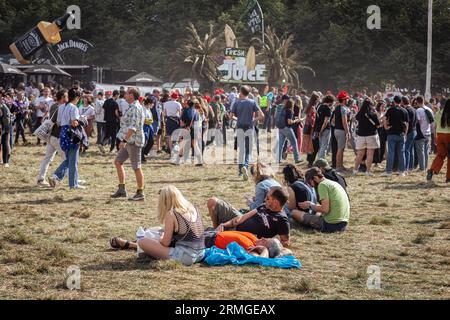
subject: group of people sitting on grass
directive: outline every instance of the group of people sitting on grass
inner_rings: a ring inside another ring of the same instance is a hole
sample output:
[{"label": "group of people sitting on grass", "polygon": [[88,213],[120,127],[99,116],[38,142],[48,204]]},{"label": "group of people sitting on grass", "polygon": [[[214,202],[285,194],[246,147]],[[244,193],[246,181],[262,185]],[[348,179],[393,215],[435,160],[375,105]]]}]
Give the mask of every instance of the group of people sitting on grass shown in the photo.
[{"label": "group of people sitting on grass", "polygon": [[350,204],[346,189],[346,182],[341,175],[330,168],[326,160],[321,159],[316,162],[317,166],[307,170],[304,175],[295,165],[288,165],[282,170],[285,187],[275,180],[275,174],[270,166],[259,163],[251,166],[250,172],[256,185],[255,197],[245,196],[249,208],[238,210],[226,201],[215,197],[209,199],[207,205],[213,227],[205,230],[199,210],[183,196],[179,189],[171,185],[163,187],[159,193],[157,214],[159,222],[165,224],[160,237],[143,237],[133,242],[116,237],[111,239],[110,245],[116,249],[125,249],[138,250],[155,259],[174,259],[186,265],[191,265],[204,259],[205,249],[215,246],[221,249],[226,249],[227,245],[236,242],[251,254],[263,257],[274,258],[293,254],[289,249],[291,224],[298,223],[325,233],[344,232],[349,224]]}]

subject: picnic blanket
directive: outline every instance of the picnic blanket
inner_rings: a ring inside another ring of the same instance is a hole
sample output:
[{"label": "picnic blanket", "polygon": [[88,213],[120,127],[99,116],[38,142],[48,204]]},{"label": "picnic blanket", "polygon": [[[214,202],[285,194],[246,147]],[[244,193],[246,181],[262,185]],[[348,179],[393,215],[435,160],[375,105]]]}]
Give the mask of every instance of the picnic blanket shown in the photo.
[{"label": "picnic blanket", "polygon": [[220,249],[214,246],[206,250],[205,255],[204,262],[211,266],[220,266],[229,264],[236,265],[242,265],[249,264],[258,265],[266,267],[271,267],[287,269],[292,268],[301,269],[301,262],[293,256],[286,256],[278,258],[266,258],[254,256],[248,253],[238,243],[234,242],[227,246],[227,250]]}]

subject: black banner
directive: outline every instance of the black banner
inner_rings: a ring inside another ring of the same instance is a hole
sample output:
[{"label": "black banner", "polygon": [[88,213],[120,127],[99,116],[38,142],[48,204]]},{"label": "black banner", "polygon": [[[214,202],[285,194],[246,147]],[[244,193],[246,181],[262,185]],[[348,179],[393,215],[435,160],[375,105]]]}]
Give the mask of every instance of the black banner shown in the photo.
[{"label": "black banner", "polygon": [[249,8],[247,12],[247,24],[253,34],[257,32],[263,32],[264,26],[264,19],[262,11],[258,1],[253,1],[249,4]]}]

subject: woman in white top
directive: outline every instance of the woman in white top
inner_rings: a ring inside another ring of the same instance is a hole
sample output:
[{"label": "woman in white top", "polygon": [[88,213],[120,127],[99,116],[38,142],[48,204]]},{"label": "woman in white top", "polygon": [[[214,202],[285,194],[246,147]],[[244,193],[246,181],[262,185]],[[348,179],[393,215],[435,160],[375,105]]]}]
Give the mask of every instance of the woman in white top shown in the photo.
[{"label": "woman in white top", "polygon": [[91,137],[93,132],[94,123],[95,115],[95,110],[93,106],[93,100],[92,96],[85,96],[83,99],[83,106],[80,110],[80,115],[81,117],[85,117],[87,119],[88,123],[87,127],[85,129],[87,137]]}]

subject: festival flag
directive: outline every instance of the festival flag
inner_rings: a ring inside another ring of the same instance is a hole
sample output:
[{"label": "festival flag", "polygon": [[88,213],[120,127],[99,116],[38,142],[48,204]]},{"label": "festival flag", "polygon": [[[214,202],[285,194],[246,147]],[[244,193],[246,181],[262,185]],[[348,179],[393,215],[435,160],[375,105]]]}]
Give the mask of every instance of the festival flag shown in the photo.
[{"label": "festival flag", "polygon": [[247,17],[247,24],[253,34],[259,32],[263,33],[262,34],[262,39],[264,43],[264,18],[262,10],[257,0],[253,0],[249,3],[246,15]]}]

